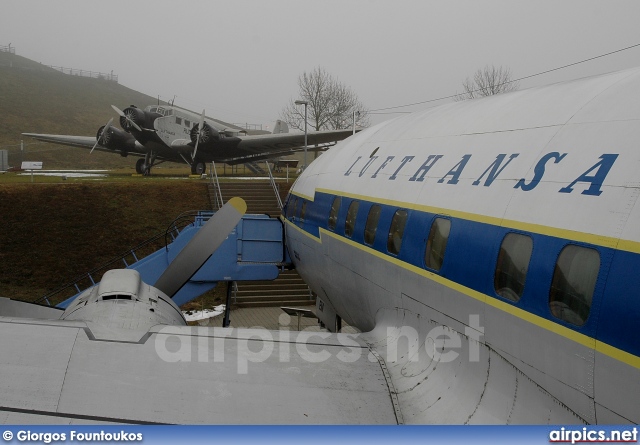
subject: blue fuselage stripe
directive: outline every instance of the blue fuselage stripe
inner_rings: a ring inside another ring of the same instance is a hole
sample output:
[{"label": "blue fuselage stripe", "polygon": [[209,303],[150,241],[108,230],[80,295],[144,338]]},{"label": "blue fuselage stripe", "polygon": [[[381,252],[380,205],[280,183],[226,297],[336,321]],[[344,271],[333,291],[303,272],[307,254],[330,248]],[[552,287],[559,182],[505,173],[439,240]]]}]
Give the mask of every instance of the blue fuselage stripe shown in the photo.
[{"label": "blue fuselage stripe", "polygon": [[[352,241],[364,245],[364,228],[371,205],[377,204],[382,208],[373,245],[367,246],[379,252],[414,266],[426,269],[424,257],[427,239],[431,223],[436,216],[443,216],[451,220],[451,230],[443,265],[438,274],[444,278],[543,318],[636,356],[640,356],[640,338],[635,334],[636,324],[640,317],[640,299],[637,294],[640,286],[640,254],[582,243],[544,234],[527,232],[471,220],[409,209],[400,252],[397,256],[387,252],[388,233],[394,213],[402,207],[358,199],[359,207]],[[576,326],[554,317],[549,308],[549,291],[557,258],[561,250],[568,244],[576,244],[596,249],[600,253],[601,265],[596,285],[589,317],[583,326]],[[523,295],[517,303],[497,296],[494,287],[494,273],[501,243],[505,235],[510,232],[525,233],[533,239],[533,248]],[[320,229],[329,230],[340,236],[345,236],[345,221],[348,208],[354,199],[343,195],[335,230],[330,230],[327,226],[330,209],[336,195],[317,191],[312,201],[297,197],[296,217],[290,218],[297,226],[311,235],[320,238]],[[299,219],[301,205],[303,201],[307,202],[304,222]],[[295,197],[291,194],[282,215],[288,214],[287,209]]]}]

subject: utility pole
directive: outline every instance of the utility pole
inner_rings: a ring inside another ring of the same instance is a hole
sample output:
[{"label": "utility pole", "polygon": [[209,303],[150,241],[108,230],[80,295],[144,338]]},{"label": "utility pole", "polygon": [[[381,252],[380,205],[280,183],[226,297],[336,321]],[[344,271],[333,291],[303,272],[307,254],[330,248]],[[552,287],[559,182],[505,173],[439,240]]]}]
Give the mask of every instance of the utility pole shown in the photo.
[{"label": "utility pole", "polygon": [[307,164],[307,138],[308,134],[307,127],[307,109],[308,101],[300,100],[296,100],[295,103],[297,105],[304,105],[305,115],[305,129],[304,150],[304,156],[303,171],[306,170]]}]

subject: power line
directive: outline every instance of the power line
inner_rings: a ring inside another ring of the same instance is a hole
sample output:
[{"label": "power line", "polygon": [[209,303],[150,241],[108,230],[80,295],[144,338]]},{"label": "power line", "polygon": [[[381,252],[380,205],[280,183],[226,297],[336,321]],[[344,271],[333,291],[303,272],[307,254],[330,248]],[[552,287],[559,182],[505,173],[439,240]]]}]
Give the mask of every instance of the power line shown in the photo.
[{"label": "power line", "polygon": [[[638,43],[627,47],[589,58],[576,62],[537,73],[505,82],[501,85],[520,81],[556,71],[573,66],[590,61],[607,56],[624,51],[640,46],[640,43]],[[442,97],[413,103],[409,104],[401,105],[370,110],[370,112],[389,110],[411,106],[423,104],[447,99],[451,99],[460,95],[458,94],[451,95]],[[481,90],[474,90],[471,92],[477,92]]]}]

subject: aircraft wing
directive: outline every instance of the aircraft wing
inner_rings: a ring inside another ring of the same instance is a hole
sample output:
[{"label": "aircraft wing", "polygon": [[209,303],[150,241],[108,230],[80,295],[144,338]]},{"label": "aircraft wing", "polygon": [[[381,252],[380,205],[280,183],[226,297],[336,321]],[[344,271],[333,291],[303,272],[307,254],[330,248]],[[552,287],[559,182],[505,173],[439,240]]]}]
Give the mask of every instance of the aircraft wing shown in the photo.
[{"label": "aircraft wing", "polygon": [[[240,141],[237,147],[240,151],[252,153],[274,151],[285,149],[304,148],[305,136],[303,133],[279,133],[275,134],[244,136],[239,137]],[[307,145],[310,146],[320,144],[325,144],[339,141],[345,139],[353,134],[353,130],[328,130],[308,133],[307,138]]]},{"label": "aircraft wing", "polygon": [[[50,134],[21,133],[22,135],[30,137],[40,141],[52,143],[67,146],[71,146],[92,149],[96,141],[96,136],[90,136],[58,135]],[[136,143],[134,149],[128,149],[127,153],[134,155],[143,156],[146,154],[144,148],[141,144]],[[117,149],[110,149],[100,144],[98,144],[94,150],[110,153],[118,153],[121,151]]]},{"label": "aircraft wing", "polygon": [[[230,165],[273,158],[304,150],[305,135],[302,133],[295,134],[285,133],[274,134],[243,136],[238,137],[239,141],[232,156],[227,157],[224,161]],[[327,131],[312,132],[307,134],[307,148],[309,151],[319,148],[315,146],[327,146],[351,136],[354,132],[351,130],[325,130]]]},{"label": "aircraft wing", "polygon": [[[208,161],[223,162],[231,165],[273,158],[304,150],[305,133],[278,133],[270,134],[225,137],[220,139],[216,138],[204,143],[200,143],[198,151],[204,160]],[[353,130],[327,130],[308,133],[307,140],[307,149],[311,151],[326,147],[353,135]],[[194,151],[194,143],[187,139],[175,139],[170,146],[175,149],[190,152]]]},{"label": "aircraft wing", "polygon": [[101,423],[226,424],[397,424],[390,392],[380,363],[369,355],[369,348],[359,339],[347,339],[345,334],[198,327],[156,326],[138,341],[126,341],[103,338],[90,322],[0,317],[0,337],[13,340],[0,342],[0,369],[3,377],[0,384],[0,423],[11,424]]}]

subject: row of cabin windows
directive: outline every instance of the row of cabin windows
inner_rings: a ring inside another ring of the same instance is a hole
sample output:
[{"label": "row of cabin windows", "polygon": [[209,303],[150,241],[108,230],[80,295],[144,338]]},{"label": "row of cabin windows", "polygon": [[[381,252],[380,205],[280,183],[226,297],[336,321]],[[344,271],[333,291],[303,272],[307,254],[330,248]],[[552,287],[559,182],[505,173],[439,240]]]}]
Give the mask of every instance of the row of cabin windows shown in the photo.
[{"label": "row of cabin windows", "polygon": [[[577,326],[583,326],[588,318],[600,266],[600,253],[595,249],[569,244],[562,249],[557,259],[550,288],[548,302],[550,310],[554,317]],[[529,265],[533,250],[533,239],[528,235],[511,232],[505,235],[500,247],[494,275],[494,290],[498,296],[517,303],[524,293]],[[431,224],[424,254],[424,265],[431,270],[439,273],[443,265],[451,227],[451,220],[444,217],[436,217]],[[393,216],[387,238],[387,251],[394,255],[399,255],[408,214],[407,210],[398,209]],[[380,205],[375,204],[370,207],[364,230],[364,243],[372,247],[374,242],[382,209]],[[356,199],[350,203],[346,216],[344,233],[349,239],[353,236],[359,205]],[[334,232],[336,228],[341,201],[341,197],[336,197],[332,204],[328,219],[328,228]],[[289,208],[287,216],[292,217],[297,205],[297,197]],[[304,220],[306,201],[302,205],[300,219]]]},{"label": "row of cabin windows", "polygon": [[[182,118],[176,116],[175,120],[176,124],[181,125],[182,125]],[[184,122],[184,126],[188,127],[186,128],[191,128],[191,123],[189,120],[185,119]]]},{"label": "row of cabin windows", "polygon": [[[595,249],[569,244],[562,249],[557,259],[555,266],[549,294],[549,307],[553,316],[574,325],[581,326],[585,324],[589,315],[596,283],[600,267],[600,253]],[[494,287],[497,295],[515,302],[519,301],[523,294],[533,247],[533,241],[530,236],[516,233],[508,233],[503,240],[498,257],[494,279]]]}]

